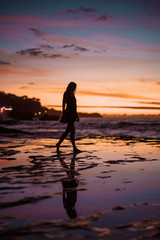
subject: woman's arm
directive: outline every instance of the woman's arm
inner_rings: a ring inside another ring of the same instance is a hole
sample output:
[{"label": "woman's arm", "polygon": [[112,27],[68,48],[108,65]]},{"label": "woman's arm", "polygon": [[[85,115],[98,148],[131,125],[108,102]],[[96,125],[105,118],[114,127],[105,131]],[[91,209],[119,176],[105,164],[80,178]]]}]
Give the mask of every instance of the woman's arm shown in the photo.
[{"label": "woman's arm", "polygon": [[79,117],[77,111],[77,103],[76,106],[76,121],[80,122],[79,121]]},{"label": "woman's arm", "polygon": [[67,97],[65,93],[64,93],[63,97],[62,108],[63,113],[65,109],[65,105],[67,101]]}]

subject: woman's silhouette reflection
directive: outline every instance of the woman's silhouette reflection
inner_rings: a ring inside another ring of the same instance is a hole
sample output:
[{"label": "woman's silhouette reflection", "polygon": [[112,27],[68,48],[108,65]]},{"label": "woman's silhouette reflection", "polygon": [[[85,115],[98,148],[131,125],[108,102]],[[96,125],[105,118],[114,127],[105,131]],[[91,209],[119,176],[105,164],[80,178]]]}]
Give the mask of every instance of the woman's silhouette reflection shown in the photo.
[{"label": "woman's silhouette reflection", "polygon": [[75,206],[77,199],[77,192],[76,187],[78,186],[78,182],[76,178],[75,177],[75,158],[77,154],[73,154],[73,156],[71,159],[70,165],[68,168],[68,166],[65,161],[64,161],[67,156],[62,155],[59,153],[61,152],[57,153],[58,158],[62,166],[66,172],[67,176],[61,180],[63,188],[63,204],[66,211],[69,217],[72,218],[72,219],[77,217],[77,214]]}]

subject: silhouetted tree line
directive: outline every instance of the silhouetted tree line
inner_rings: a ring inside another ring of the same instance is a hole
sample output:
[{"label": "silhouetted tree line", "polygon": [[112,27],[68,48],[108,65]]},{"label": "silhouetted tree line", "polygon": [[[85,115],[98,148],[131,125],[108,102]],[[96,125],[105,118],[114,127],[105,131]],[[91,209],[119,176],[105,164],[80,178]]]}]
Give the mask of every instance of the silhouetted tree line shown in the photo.
[{"label": "silhouetted tree line", "polygon": [[[3,105],[4,106],[8,107],[11,106],[13,110],[8,112],[8,116],[14,119],[19,120],[31,120],[35,118],[36,117],[41,120],[58,120],[61,115],[61,111],[57,111],[53,109],[49,109],[41,106],[40,99],[36,98],[29,98],[26,96],[24,96],[20,97],[10,93],[6,94],[6,93],[1,91],[0,94],[0,109]],[[79,113],[79,116],[82,117],[101,117],[101,115],[97,113],[93,113],[87,114],[89,113]]]},{"label": "silhouetted tree line", "polygon": [[28,112],[33,114],[38,111],[41,111],[41,106],[40,99],[34,98],[29,98],[26,96],[24,96],[20,97],[13,94],[7,94],[3,92],[0,92],[0,105],[3,106],[7,106],[7,107],[11,106],[13,110],[20,111],[22,113],[28,113]]},{"label": "silhouetted tree line", "polygon": [[102,115],[99,115],[101,114],[94,112],[96,113],[85,113],[82,112],[78,113],[78,114],[80,118],[83,118],[90,117],[88,118],[93,117],[95,118],[96,117],[100,118],[98,117],[102,117]]},{"label": "silhouetted tree line", "polygon": [[24,96],[20,97],[13,94],[7,94],[4,92],[0,92],[0,107],[4,106],[8,107],[11,106],[13,110],[8,112],[8,116],[13,118],[17,120],[31,120],[36,116],[41,120],[56,120],[59,118],[60,114],[60,112],[52,110],[51,112],[48,108],[44,107],[41,106],[40,99],[36,98],[29,98],[26,96]]}]

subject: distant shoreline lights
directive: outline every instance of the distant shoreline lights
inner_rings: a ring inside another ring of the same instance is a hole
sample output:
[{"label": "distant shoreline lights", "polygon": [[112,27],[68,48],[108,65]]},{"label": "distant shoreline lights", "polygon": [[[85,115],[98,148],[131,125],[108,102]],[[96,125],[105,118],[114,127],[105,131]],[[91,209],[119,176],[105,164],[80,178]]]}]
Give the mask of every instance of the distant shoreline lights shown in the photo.
[{"label": "distant shoreline lights", "polygon": [[5,111],[12,111],[13,110],[11,106],[8,107],[4,106],[2,107],[1,108],[1,113],[3,113]]}]

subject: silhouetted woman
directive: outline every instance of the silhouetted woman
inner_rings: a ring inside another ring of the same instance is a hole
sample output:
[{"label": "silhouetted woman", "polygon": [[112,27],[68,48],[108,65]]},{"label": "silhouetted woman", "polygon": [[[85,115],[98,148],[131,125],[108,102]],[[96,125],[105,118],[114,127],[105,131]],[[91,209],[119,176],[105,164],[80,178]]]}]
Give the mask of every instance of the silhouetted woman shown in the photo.
[{"label": "silhouetted woman", "polygon": [[60,122],[65,123],[67,123],[67,126],[65,131],[60,138],[60,139],[56,145],[57,147],[57,151],[59,151],[59,149],[60,145],[70,132],[70,139],[73,146],[73,151],[77,153],[81,151],[78,149],[77,148],[75,144],[75,128],[74,123],[75,121],[79,121],[79,118],[77,112],[77,108],[75,94],[77,84],[73,82],[70,82],[67,87],[66,91],[64,92],[63,99],[63,114],[61,118]]}]

